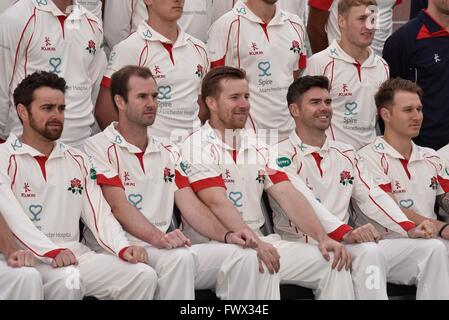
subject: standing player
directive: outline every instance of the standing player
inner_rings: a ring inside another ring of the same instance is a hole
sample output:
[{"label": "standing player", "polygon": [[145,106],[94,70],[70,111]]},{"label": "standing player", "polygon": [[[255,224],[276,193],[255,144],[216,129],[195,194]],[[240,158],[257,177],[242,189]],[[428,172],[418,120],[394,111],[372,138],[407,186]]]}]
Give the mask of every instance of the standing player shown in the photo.
[{"label": "standing player", "polygon": [[[221,67],[209,71],[202,85],[202,96],[210,112],[210,120],[202,128],[185,140],[182,149],[183,162],[182,166],[190,181],[192,188],[224,225],[231,230],[247,229],[252,231],[258,240],[259,267],[262,272],[266,268],[271,272],[278,272],[282,282],[296,284],[313,289],[318,299],[352,299],[354,294],[349,268],[350,256],[342,245],[328,236],[323,229],[306,197],[294,188],[284,173],[276,170],[277,166],[271,159],[273,151],[265,144],[243,130],[249,111],[249,87],[243,71],[232,67]],[[265,221],[261,208],[261,199],[264,189],[273,197],[288,214],[293,223],[301,227],[319,242],[317,246],[296,242],[283,241],[276,233],[263,238],[259,229]],[[333,228],[330,236],[339,240],[350,228],[340,222],[337,228]],[[328,250],[336,253],[333,263],[329,262],[330,258]]]},{"label": "standing player", "polygon": [[[14,91],[14,99],[18,114],[23,124],[23,133],[21,137],[11,134],[6,142],[0,146],[0,170],[3,182],[12,190],[9,202],[19,201],[22,208],[30,218],[36,229],[60,247],[70,249],[50,252],[50,257],[60,253],[64,255],[62,262],[55,258],[54,265],[59,263],[63,266],[76,265],[69,268],[55,269],[48,265],[41,263],[36,266],[42,277],[45,297],[49,299],[80,299],[85,295],[111,299],[152,299],[157,283],[157,275],[151,267],[140,262],[147,262],[148,256],[143,248],[130,245],[120,225],[113,216],[96,183],[96,177],[92,160],[77,150],[57,141],[63,129],[65,103],[64,98],[66,82],[55,74],[47,72],[35,72],[24,79]],[[104,248],[112,254],[95,254],[79,242],[79,224],[81,218]],[[68,278],[72,280],[68,286]]]},{"label": "standing player", "polygon": [[[332,110],[328,78],[321,76],[307,76],[298,79],[290,86],[287,99],[290,111],[296,123],[296,129],[289,138],[279,143],[278,148],[279,154],[278,163],[282,163],[290,179],[300,177],[310,189],[316,198],[342,222],[349,223],[349,210],[351,199],[360,209],[361,217],[352,217],[358,227],[344,235],[342,239],[345,243],[350,243],[347,247],[353,258],[351,272],[357,299],[388,299],[386,287],[387,280],[394,283],[417,283],[417,299],[440,299],[449,297],[446,281],[449,281],[448,264],[444,246],[436,240],[388,239],[380,240],[380,232],[386,239],[385,230],[389,230],[390,235],[394,234],[412,238],[432,236],[433,225],[427,221],[416,227],[414,223],[408,220],[393,200],[375,184],[365,168],[357,162],[354,148],[346,144],[333,141],[326,137],[325,130],[329,127],[332,116]],[[290,219],[273,201],[275,230],[285,238],[297,241],[314,243],[307,234],[303,234],[299,228],[293,225]],[[367,285],[372,277],[374,268],[379,276],[378,286]]]},{"label": "standing player", "polygon": [[[147,5],[151,8],[152,3],[145,4],[145,0],[125,0],[115,1],[106,1],[105,8],[105,36],[107,44],[111,49],[116,45],[127,38],[131,34],[137,30],[141,22],[148,20],[148,10]],[[207,32],[211,24],[211,16],[213,11],[212,6],[213,0],[177,0],[178,4],[183,3],[183,13],[178,22],[181,28],[187,33],[204,42],[207,40]],[[219,0],[219,6],[225,4],[227,0]]]},{"label": "standing player", "polygon": [[[284,11],[272,0],[249,0],[245,2],[238,1],[232,10],[216,21],[211,28],[207,45],[212,68],[223,65],[242,68],[247,71],[251,94],[250,99],[252,106],[248,122],[247,128],[258,129],[275,129],[278,137],[273,143],[287,136],[294,129],[294,124],[285,107],[285,98],[288,86],[292,81],[306,65],[306,52],[304,46],[305,31],[302,22],[299,17]],[[276,139],[271,135],[270,139]]]},{"label": "standing player", "polygon": [[[111,95],[119,114],[119,122],[114,122],[101,133],[89,139],[85,145],[87,152],[95,158],[96,162],[104,164],[98,172],[105,172],[106,177],[99,175],[97,180],[102,186],[103,193],[113,209],[114,214],[128,232],[128,237],[133,243],[145,246],[150,258],[150,265],[158,272],[159,284],[157,297],[161,299],[194,299],[194,289],[213,289],[221,299],[271,299],[279,297],[278,279],[268,274],[258,274],[258,264],[255,250],[249,249],[243,250],[234,245],[217,244],[220,242],[233,243],[248,247],[256,241],[248,230],[236,233],[226,229],[208,209],[193,193],[187,180],[179,166],[181,160],[178,149],[168,140],[148,134],[148,129],[155,120],[157,111],[157,85],[149,69],[135,66],[127,66],[113,74],[111,81]],[[166,233],[172,220],[174,202],[185,220],[207,238],[214,242],[190,246],[190,242],[179,229]]]},{"label": "standing player", "polygon": [[[93,102],[96,90],[99,86],[102,74],[106,64],[106,59],[101,46],[103,39],[101,23],[97,17],[79,5],[69,6],[74,1],[50,0],[46,1],[30,0],[20,0],[3,14],[0,23],[0,62],[2,69],[0,76],[0,138],[5,139],[11,132],[17,135],[21,132],[21,124],[12,101],[12,91],[26,76],[37,70],[44,70],[54,73],[67,79],[67,99],[66,126],[61,138],[63,142],[73,146],[80,146],[84,139],[90,136],[95,120],[93,114]],[[71,13],[66,15],[68,8],[74,9]]]},{"label": "standing player", "polygon": [[158,95],[159,107],[158,116],[150,129],[153,135],[168,138],[173,137],[173,140],[187,135],[200,126],[198,98],[202,79],[207,70],[209,64],[204,44],[200,41],[183,32],[178,26],[177,21],[181,17],[183,1],[175,0],[146,0],[146,4],[151,4],[148,21],[140,23],[139,30],[113,48],[110,58],[110,62],[102,82],[102,86],[97,103],[95,112],[101,128],[105,128],[113,121],[117,120],[117,112],[114,108],[109,89],[110,78],[112,74],[127,65],[135,65],[149,67],[158,83]]},{"label": "standing player", "polygon": [[376,109],[373,96],[381,83],[388,79],[388,66],[382,58],[376,55],[370,47],[375,30],[368,27],[368,20],[367,7],[376,4],[375,0],[354,1],[350,0],[341,0],[338,5],[339,23],[341,34],[341,40],[334,40],[327,49],[312,56],[309,61],[305,74],[310,75],[323,75],[329,78],[334,113],[330,127],[327,131],[327,136],[334,140],[350,144],[357,150],[361,147],[373,141],[376,135]]},{"label": "standing player", "polygon": [[417,83],[423,90],[424,94],[422,98],[424,117],[424,121],[418,136],[414,138],[414,142],[424,147],[429,147],[437,150],[449,143],[449,109],[447,105],[449,98],[449,84],[447,80],[449,75],[449,2],[442,0],[429,0],[427,10],[422,10],[415,19],[411,20],[400,28],[387,40],[383,53],[385,59],[391,67],[391,78],[398,77]]},{"label": "standing player", "polygon": [[[339,40],[341,36],[339,24],[338,0],[309,0],[310,11],[309,12],[309,21],[307,28],[313,52],[316,53],[322,51],[335,40]],[[376,19],[375,24],[376,31],[371,46],[376,54],[381,56],[385,41],[392,34],[393,28],[393,10],[395,6],[401,4],[402,0],[379,0],[373,2],[372,7],[368,8],[367,14],[371,17]],[[363,4],[364,0],[352,0],[351,2],[358,5]],[[411,1],[415,2],[416,0]]]},{"label": "standing player", "polygon": [[[396,78],[383,83],[375,97],[379,115],[385,123],[385,132],[383,137],[378,137],[370,144],[359,150],[358,154],[364,161],[374,177],[377,184],[392,196],[410,220],[418,223],[427,220],[432,222],[439,237],[449,240],[449,224],[439,221],[434,211],[435,202],[448,213],[449,172],[440,156],[432,149],[418,146],[412,142],[412,138],[416,137],[419,133],[423,119],[421,99],[422,91],[416,84],[408,80]],[[449,241],[443,240],[444,244],[449,248]]]}]

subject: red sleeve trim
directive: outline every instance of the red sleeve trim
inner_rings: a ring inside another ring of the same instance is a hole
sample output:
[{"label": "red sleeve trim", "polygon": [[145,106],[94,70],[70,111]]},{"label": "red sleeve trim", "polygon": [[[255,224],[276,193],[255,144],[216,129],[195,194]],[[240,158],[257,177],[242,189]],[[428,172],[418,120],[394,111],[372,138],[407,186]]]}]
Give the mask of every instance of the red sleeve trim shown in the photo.
[{"label": "red sleeve trim", "polygon": [[105,76],[102,78],[101,85],[101,86],[106,88],[110,88],[111,79]]},{"label": "red sleeve trim", "polygon": [[0,144],[7,142],[1,138],[0,139]]},{"label": "red sleeve trim", "polygon": [[307,64],[307,56],[302,54],[301,53],[298,65],[299,69],[303,69],[302,70],[306,68]]},{"label": "red sleeve trim", "polygon": [[60,248],[62,249],[56,249],[48,252],[44,254],[44,257],[55,259],[55,257],[62,251],[66,249],[64,248]]},{"label": "red sleeve trim", "polygon": [[108,178],[101,174],[97,174],[97,184],[101,186],[101,185],[114,186],[119,187],[123,189],[125,189],[122,183],[122,182],[118,176],[116,176],[112,178]]},{"label": "red sleeve trim", "polygon": [[330,8],[333,2],[333,0],[309,0],[309,6],[323,11],[329,11]]},{"label": "red sleeve trim", "polygon": [[214,61],[211,62],[211,68],[213,68],[223,66],[225,65],[225,57],[227,56],[223,56],[220,60]]},{"label": "red sleeve trim", "polygon": [[123,261],[128,261],[124,258],[124,254],[127,249],[131,247],[132,246],[127,246],[125,247],[120,250],[118,255],[120,259],[125,260]]},{"label": "red sleeve trim", "polygon": [[402,0],[396,0],[396,4],[394,5],[400,5],[402,2]]},{"label": "red sleeve trim", "polygon": [[342,224],[342,225],[332,232],[327,234],[329,237],[336,241],[342,241],[343,236],[349,232],[353,230],[350,226],[346,224]]},{"label": "red sleeve trim", "polygon": [[285,181],[290,181],[288,177],[285,173],[280,171],[276,171],[276,173],[269,175],[269,177],[273,184],[276,184]]},{"label": "red sleeve trim", "polygon": [[385,192],[388,193],[392,193],[392,187],[391,183],[387,183],[389,184],[383,184],[378,186]]},{"label": "red sleeve trim", "polygon": [[213,187],[221,187],[226,189],[226,187],[223,180],[220,175],[212,178],[208,178],[191,183],[191,186],[195,193],[205,189]]},{"label": "red sleeve trim", "polygon": [[440,184],[444,192],[449,192],[449,180],[445,179],[438,175],[437,177],[438,181]]},{"label": "red sleeve trim", "polygon": [[182,189],[190,186],[190,184],[188,178],[184,176],[177,170],[175,170],[175,182],[178,189]]},{"label": "red sleeve trim", "polygon": [[414,228],[416,227],[415,223],[414,223],[410,221],[406,221],[404,222],[400,222],[399,224],[404,230],[408,232],[409,230]]}]

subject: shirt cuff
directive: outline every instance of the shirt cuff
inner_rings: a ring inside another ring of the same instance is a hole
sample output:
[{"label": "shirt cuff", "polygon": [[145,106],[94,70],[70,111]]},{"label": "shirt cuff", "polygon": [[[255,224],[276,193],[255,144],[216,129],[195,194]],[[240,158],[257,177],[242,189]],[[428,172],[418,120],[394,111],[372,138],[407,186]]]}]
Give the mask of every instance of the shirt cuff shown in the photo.
[{"label": "shirt cuff", "polygon": [[111,79],[105,76],[104,76],[101,82],[101,86],[106,88],[110,88]]},{"label": "shirt cuff", "polygon": [[61,249],[56,249],[48,252],[44,254],[44,257],[48,258],[55,259],[55,257],[62,251],[66,249],[64,248],[59,248]]},{"label": "shirt cuff", "polygon": [[101,174],[97,174],[97,184],[101,186],[101,185],[114,186],[119,187],[123,189],[125,189],[122,183],[122,182],[118,176],[116,176],[112,178],[108,178]]},{"label": "shirt cuff", "polygon": [[177,170],[175,170],[175,182],[178,189],[182,189],[190,186],[190,184],[188,178],[184,176]]},{"label": "shirt cuff", "polygon": [[269,177],[273,184],[276,184],[285,181],[290,181],[288,177],[285,173],[280,171],[277,171],[273,174],[269,175]]},{"label": "shirt cuff", "polygon": [[349,232],[353,229],[349,226],[345,224],[344,224],[332,232],[327,235],[334,240],[339,241],[339,242],[342,241],[343,236]]},{"label": "shirt cuff", "polygon": [[406,221],[404,222],[400,222],[399,224],[407,233],[410,229],[414,229],[412,228],[416,227],[415,223],[414,223],[410,221]]},{"label": "shirt cuff", "polygon": [[191,186],[194,191],[194,192],[198,192],[204,189],[205,189],[213,187],[221,187],[226,189],[226,187],[223,180],[220,176],[215,176],[217,177],[202,179],[204,180],[199,180],[192,183],[191,182]]},{"label": "shirt cuff", "polygon": [[392,193],[392,187],[391,183],[389,183],[380,185],[379,186],[384,192],[388,193]]},{"label": "shirt cuff", "polygon": [[125,260],[123,261],[128,261],[124,258],[124,254],[127,249],[131,247],[132,246],[127,246],[125,247],[120,250],[118,255],[120,259]]}]

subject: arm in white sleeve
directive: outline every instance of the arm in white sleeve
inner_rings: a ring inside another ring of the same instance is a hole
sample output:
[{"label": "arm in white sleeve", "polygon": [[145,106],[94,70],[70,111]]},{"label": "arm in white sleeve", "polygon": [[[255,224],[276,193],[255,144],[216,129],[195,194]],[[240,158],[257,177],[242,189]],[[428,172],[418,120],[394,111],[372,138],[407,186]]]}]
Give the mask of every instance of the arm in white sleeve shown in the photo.
[{"label": "arm in white sleeve", "polygon": [[19,241],[21,245],[25,247],[34,253],[36,257],[49,264],[52,260],[62,249],[49,240],[42,232],[37,229],[26,214],[13,193],[6,183],[4,184],[0,184],[0,212],[14,236]]}]

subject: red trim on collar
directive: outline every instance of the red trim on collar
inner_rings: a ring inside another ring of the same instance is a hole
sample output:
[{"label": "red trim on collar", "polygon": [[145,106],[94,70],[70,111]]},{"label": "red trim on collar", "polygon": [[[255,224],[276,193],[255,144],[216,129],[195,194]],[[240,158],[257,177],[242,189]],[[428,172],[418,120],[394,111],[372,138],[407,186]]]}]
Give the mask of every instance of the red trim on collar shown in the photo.
[{"label": "red trim on collar", "polygon": [[169,52],[170,60],[172,61],[173,65],[175,64],[173,56],[172,48],[173,50],[173,44],[167,43],[165,43],[161,42],[162,46]]},{"label": "red trim on collar", "polygon": [[419,40],[430,38],[439,37],[445,37],[449,36],[449,32],[438,22],[429,14],[427,10],[423,10],[427,17],[431,19],[431,20],[441,29],[435,32],[430,32],[425,24],[422,26],[418,34],[416,39]]}]

